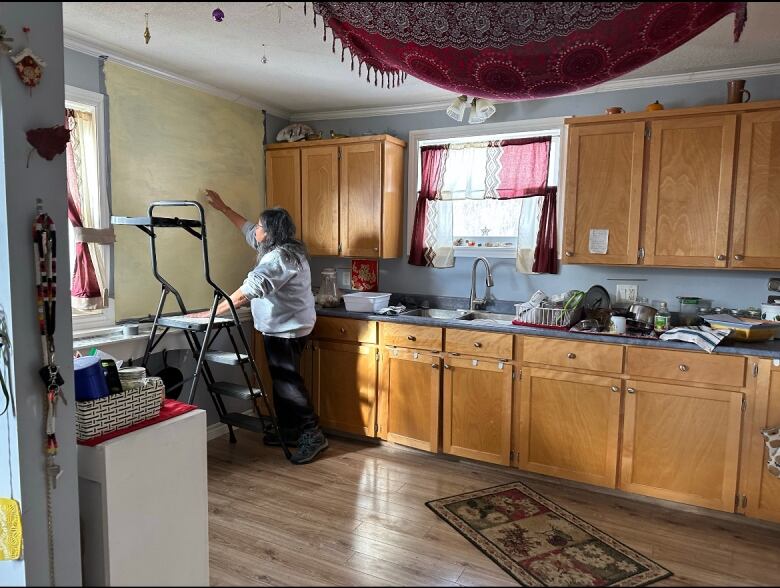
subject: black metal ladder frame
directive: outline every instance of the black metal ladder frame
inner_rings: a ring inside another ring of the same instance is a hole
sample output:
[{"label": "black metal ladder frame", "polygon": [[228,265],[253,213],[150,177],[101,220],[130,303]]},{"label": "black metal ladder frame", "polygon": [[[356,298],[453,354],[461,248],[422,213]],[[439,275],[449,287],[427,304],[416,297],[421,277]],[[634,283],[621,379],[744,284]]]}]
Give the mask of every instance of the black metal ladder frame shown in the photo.
[{"label": "black metal ladder frame", "polygon": [[[152,352],[171,327],[165,327],[158,337],[157,332],[167,296],[172,293],[183,316],[189,314],[182,297],[176,288],[160,274],[158,265],[155,227],[174,227],[182,228],[201,241],[204,273],[206,282],[213,288],[213,300],[203,342],[199,341],[195,330],[184,328],[183,332],[193,356],[197,360],[188,397],[189,405],[193,402],[202,371],[209,393],[222,422],[227,412],[222,397],[210,388],[216,381],[206,360],[206,353],[222,329],[226,331],[236,356],[240,358],[241,352],[228,324],[215,323],[219,303],[224,300],[228,303],[234,325],[237,329],[257,385],[253,386],[243,364],[239,364],[247,387],[255,414],[265,429],[265,418],[269,419],[280,442],[285,455],[289,459],[291,455],[282,435],[272,404],[263,388],[260,373],[248,343],[232,299],[211,277],[210,269],[204,208],[199,202],[186,200],[163,200],[151,202],[148,209],[148,224],[141,224],[147,219],[136,219],[135,225],[149,235],[153,275],[161,285],[160,299],[146,346],[142,363],[145,368]],[[193,207],[197,209],[200,219],[199,223],[188,219],[153,217],[154,210],[159,207]],[[261,398],[269,416],[264,418],[257,403],[257,398]],[[232,424],[227,423],[231,443],[237,443]]]}]

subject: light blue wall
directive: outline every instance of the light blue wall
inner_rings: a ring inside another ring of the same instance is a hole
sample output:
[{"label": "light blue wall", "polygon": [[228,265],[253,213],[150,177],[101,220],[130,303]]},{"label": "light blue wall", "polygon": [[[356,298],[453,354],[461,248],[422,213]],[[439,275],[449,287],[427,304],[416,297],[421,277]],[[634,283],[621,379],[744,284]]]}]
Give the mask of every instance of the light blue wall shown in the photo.
[{"label": "light blue wall", "polygon": [[276,136],[281,129],[290,124],[289,120],[272,114],[266,113],[265,126],[265,131],[266,143],[268,144],[276,142]]},{"label": "light blue wall", "polygon": [[[698,296],[712,300],[717,304],[742,307],[757,306],[767,298],[767,279],[774,274],[768,272],[639,268],[616,268],[593,266],[563,266],[559,275],[526,275],[515,272],[513,260],[493,260],[495,284],[494,295],[503,300],[525,300],[538,288],[550,293],[576,288],[584,289],[594,284],[602,284],[614,296],[616,280],[639,284],[639,296],[675,301],[669,308],[677,310],[675,296]],[[658,100],[668,109],[725,103],[726,81],[703,83],[578,95],[503,104],[499,104],[491,122],[520,121],[541,118],[600,114],[608,106],[621,106],[628,111],[643,110],[648,103]],[[405,259],[380,261],[380,289],[384,291],[459,296],[469,296],[471,259],[459,259],[453,269],[433,269],[410,266]],[[442,112],[335,120],[307,121],[315,130],[321,130],[325,136],[330,130],[351,135],[386,133],[408,140],[409,132],[415,130],[462,126]],[[780,98],[780,75],[748,79],[746,85],[755,101]],[[334,258],[315,258],[312,263],[313,280],[318,285],[320,269],[328,266],[349,267],[349,260]]]},{"label": "light blue wall", "polygon": [[98,93],[104,93],[101,60],[95,57],[65,48],[64,53],[65,83],[72,86]]}]

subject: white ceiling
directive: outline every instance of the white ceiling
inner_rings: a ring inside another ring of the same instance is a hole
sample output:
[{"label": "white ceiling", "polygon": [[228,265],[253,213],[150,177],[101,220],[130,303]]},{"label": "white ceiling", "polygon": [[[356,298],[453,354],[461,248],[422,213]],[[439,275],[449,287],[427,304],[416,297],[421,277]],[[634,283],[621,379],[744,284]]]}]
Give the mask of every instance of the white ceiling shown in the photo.
[{"label": "white ceiling", "polygon": [[[275,3],[115,2],[63,2],[65,40],[93,48],[224,90],[262,104],[271,110],[283,114],[422,104],[450,99],[453,93],[410,77],[401,87],[386,89],[369,84],[350,69],[349,61],[340,62],[340,44],[335,55],[331,51],[331,34],[324,43],[321,20],[314,29],[311,11],[305,17],[302,2]],[[777,40],[780,27],[780,2],[749,2],[746,28],[739,43],[732,43],[733,16],[728,17],[675,51],[627,75],[625,79],[754,65],[780,63],[780,44]],[[226,13],[223,23],[214,22],[210,14],[218,6]],[[149,12],[150,44],[144,44],[144,15]],[[267,64],[260,62],[266,44]]]}]

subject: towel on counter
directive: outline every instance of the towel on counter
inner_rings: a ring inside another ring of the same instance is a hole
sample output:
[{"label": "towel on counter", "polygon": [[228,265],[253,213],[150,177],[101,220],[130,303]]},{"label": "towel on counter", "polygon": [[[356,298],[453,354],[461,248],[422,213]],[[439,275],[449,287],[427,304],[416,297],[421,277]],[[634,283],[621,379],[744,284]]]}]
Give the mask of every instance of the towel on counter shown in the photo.
[{"label": "towel on counter", "polygon": [[399,305],[395,306],[389,306],[381,309],[377,311],[377,314],[382,315],[387,315],[394,316],[399,314],[406,310],[406,307],[403,305]]},{"label": "towel on counter", "polygon": [[780,426],[779,426],[761,430],[762,434],[766,440],[766,445],[768,449],[768,454],[767,467],[770,473],[776,477],[780,478]]},{"label": "towel on counter", "polygon": [[686,327],[678,327],[671,329],[660,336],[660,340],[672,340],[683,341],[693,343],[709,353],[713,351],[717,345],[731,333],[731,330],[715,329],[705,326],[688,326]]}]

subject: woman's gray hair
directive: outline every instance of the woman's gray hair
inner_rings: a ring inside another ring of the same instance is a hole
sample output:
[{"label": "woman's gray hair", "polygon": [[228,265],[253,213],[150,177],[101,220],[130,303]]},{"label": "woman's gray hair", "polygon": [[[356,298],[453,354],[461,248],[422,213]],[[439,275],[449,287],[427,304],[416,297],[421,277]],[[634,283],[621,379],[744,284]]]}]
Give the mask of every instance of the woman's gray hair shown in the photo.
[{"label": "woman's gray hair", "polygon": [[296,227],[288,211],[280,207],[267,209],[261,213],[259,221],[265,232],[266,238],[259,244],[259,258],[272,251],[278,250],[284,261],[300,267],[303,261],[308,257],[308,253],[303,242],[295,238]]}]

